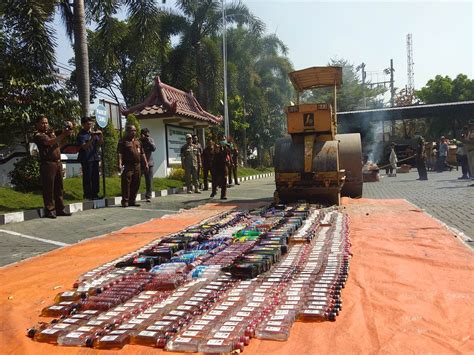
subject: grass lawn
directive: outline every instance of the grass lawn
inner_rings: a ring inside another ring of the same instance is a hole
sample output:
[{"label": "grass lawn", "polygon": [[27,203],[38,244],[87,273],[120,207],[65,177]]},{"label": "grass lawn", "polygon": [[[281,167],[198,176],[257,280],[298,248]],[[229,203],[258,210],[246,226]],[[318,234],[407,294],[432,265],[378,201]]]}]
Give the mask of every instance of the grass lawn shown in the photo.
[{"label": "grass lawn", "polygon": [[[0,187],[0,213],[4,213],[32,209],[43,207],[42,195],[41,191],[35,192],[30,192],[26,193],[13,190],[12,188]],[[65,204],[82,201],[83,200],[82,179],[80,176],[73,178],[68,178],[64,180],[64,196]],[[163,190],[174,187],[182,187],[185,183],[180,180],[176,180],[165,178],[154,178],[153,191]],[[106,191],[108,197],[121,196],[120,177],[111,177],[106,179]],[[238,168],[238,176],[241,177],[266,173],[273,172],[272,168],[260,168],[256,169],[248,168]],[[142,179],[139,192],[145,192],[145,181]],[[98,195],[102,196],[102,178],[100,184],[101,191]]]}]

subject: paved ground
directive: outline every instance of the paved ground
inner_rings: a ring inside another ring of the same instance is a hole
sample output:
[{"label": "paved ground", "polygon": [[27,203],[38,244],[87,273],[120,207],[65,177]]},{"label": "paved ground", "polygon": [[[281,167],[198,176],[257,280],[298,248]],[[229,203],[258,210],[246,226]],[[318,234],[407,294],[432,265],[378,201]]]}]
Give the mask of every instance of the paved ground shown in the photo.
[{"label": "paved ground", "polygon": [[[124,227],[148,221],[153,218],[157,218],[167,214],[178,213],[180,209],[189,209],[206,203],[210,201],[221,201],[217,199],[209,199],[210,192],[205,191],[201,194],[177,194],[153,199],[151,203],[142,202],[140,207],[126,208],[116,207],[79,212],[70,217],[59,217],[55,220],[45,219],[37,219],[25,222],[0,226],[0,266],[6,265],[47,252],[65,245],[73,244],[85,239],[102,235],[118,230]],[[227,203],[240,200],[252,200],[265,199],[270,202],[274,192],[274,177],[262,179],[246,181],[237,186],[228,189],[228,198]]]},{"label": "paved ground", "polygon": [[[178,213],[180,209],[188,209],[211,201],[208,193],[201,194],[180,194],[157,198],[151,203],[142,203],[141,207],[124,209],[119,207],[85,211],[77,213],[70,217],[60,217],[56,220],[38,219],[10,225],[0,226],[0,267],[67,245],[73,244],[85,239],[98,236],[171,213]],[[467,187],[471,182],[457,180],[459,172],[429,173],[429,181],[416,181],[417,173],[400,174],[395,178],[382,177],[380,182],[365,184],[363,197],[382,199],[399,198],[406,199],[448,225],[457,229],[474,239],[474,187]],[[274,189],[274,177],[248,181],[233,187],[228,192],[229,202],[240,200],[261,200],[271,201]],[[472,248],[474,243],[470,242]]]},{"label": "paved ground", "polygon": [[460,171],[444,172],[440,173],[432,172],[428,172],[428,181],[417,181],[418,176],[414,168],[410,173],[404,174],[397,174],[397,177],[387,177],[383,173],[379,182],[364,184],[364,188],[363,197],[381,199],[404,198],[446,224],[462,232],[472,240],[468,244],[474,248],[474,187],[467,186],[474,184],[473,181],[460,180],[456,179],[461,175]]}]

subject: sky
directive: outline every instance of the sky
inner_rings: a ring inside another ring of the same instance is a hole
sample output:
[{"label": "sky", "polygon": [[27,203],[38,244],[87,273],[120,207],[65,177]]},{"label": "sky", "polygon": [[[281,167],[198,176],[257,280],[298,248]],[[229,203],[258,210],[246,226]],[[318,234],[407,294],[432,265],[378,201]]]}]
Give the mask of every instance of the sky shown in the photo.
[{"label": "sky", "polygon": [[[415,89],[419,89],[438,74],[455,77],[462,72],[472,79],[474,74],[474,1],[353,1],[269,0],[243,0],[253,14],[261,19],[265,24],[267,34],[274,33],[287,45],[289,51],[288,56],[295,69],[326,65],[331,58],[345,59],[356,66],[364,61],[368,80],[373,82],[387,80],[380,72],[390,66],[390,59],[393,59],[395,72],[395,87],[402,88],[407,84],[407,49],[406,40],[407,34],[411,33],[413,42],[414,80]],[[74,55],[63,29],[60,19],[57,15],[54,25],[58,36],[57,59],[59,63],[65,63]],[[174,8],[174,0],[167,0],[164,6],[168,8]]]}]

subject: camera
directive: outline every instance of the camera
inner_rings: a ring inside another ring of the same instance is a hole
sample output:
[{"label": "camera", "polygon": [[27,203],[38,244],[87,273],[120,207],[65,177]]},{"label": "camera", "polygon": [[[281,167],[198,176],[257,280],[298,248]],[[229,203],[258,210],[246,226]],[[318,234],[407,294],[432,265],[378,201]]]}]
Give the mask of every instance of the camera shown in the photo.
[{"label": "camera", "polygon": [[64,124],[64,130],[69,131],[73,128],[73,126],[71,122],[70,121],[66,121]]}]

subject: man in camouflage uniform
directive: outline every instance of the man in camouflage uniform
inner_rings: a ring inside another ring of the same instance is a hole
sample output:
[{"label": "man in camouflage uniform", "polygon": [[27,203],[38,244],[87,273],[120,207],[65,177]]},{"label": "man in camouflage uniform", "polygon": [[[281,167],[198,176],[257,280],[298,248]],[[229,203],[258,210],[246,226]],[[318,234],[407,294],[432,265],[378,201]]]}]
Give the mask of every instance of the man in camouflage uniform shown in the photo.
[{"label": "man in camouflage uniform", "polygon": [[185,179],[188,193],[192,193],[192,186],[194,186],[195,193],[201,193],[199,190],[198,180],[198,176],[197,174],[198,168],[201,164],[200,160],[199,147],[192,142],[192,134],[186,134],[186,143],[181,148],[181,161],[182,167],[185,172]]}]

